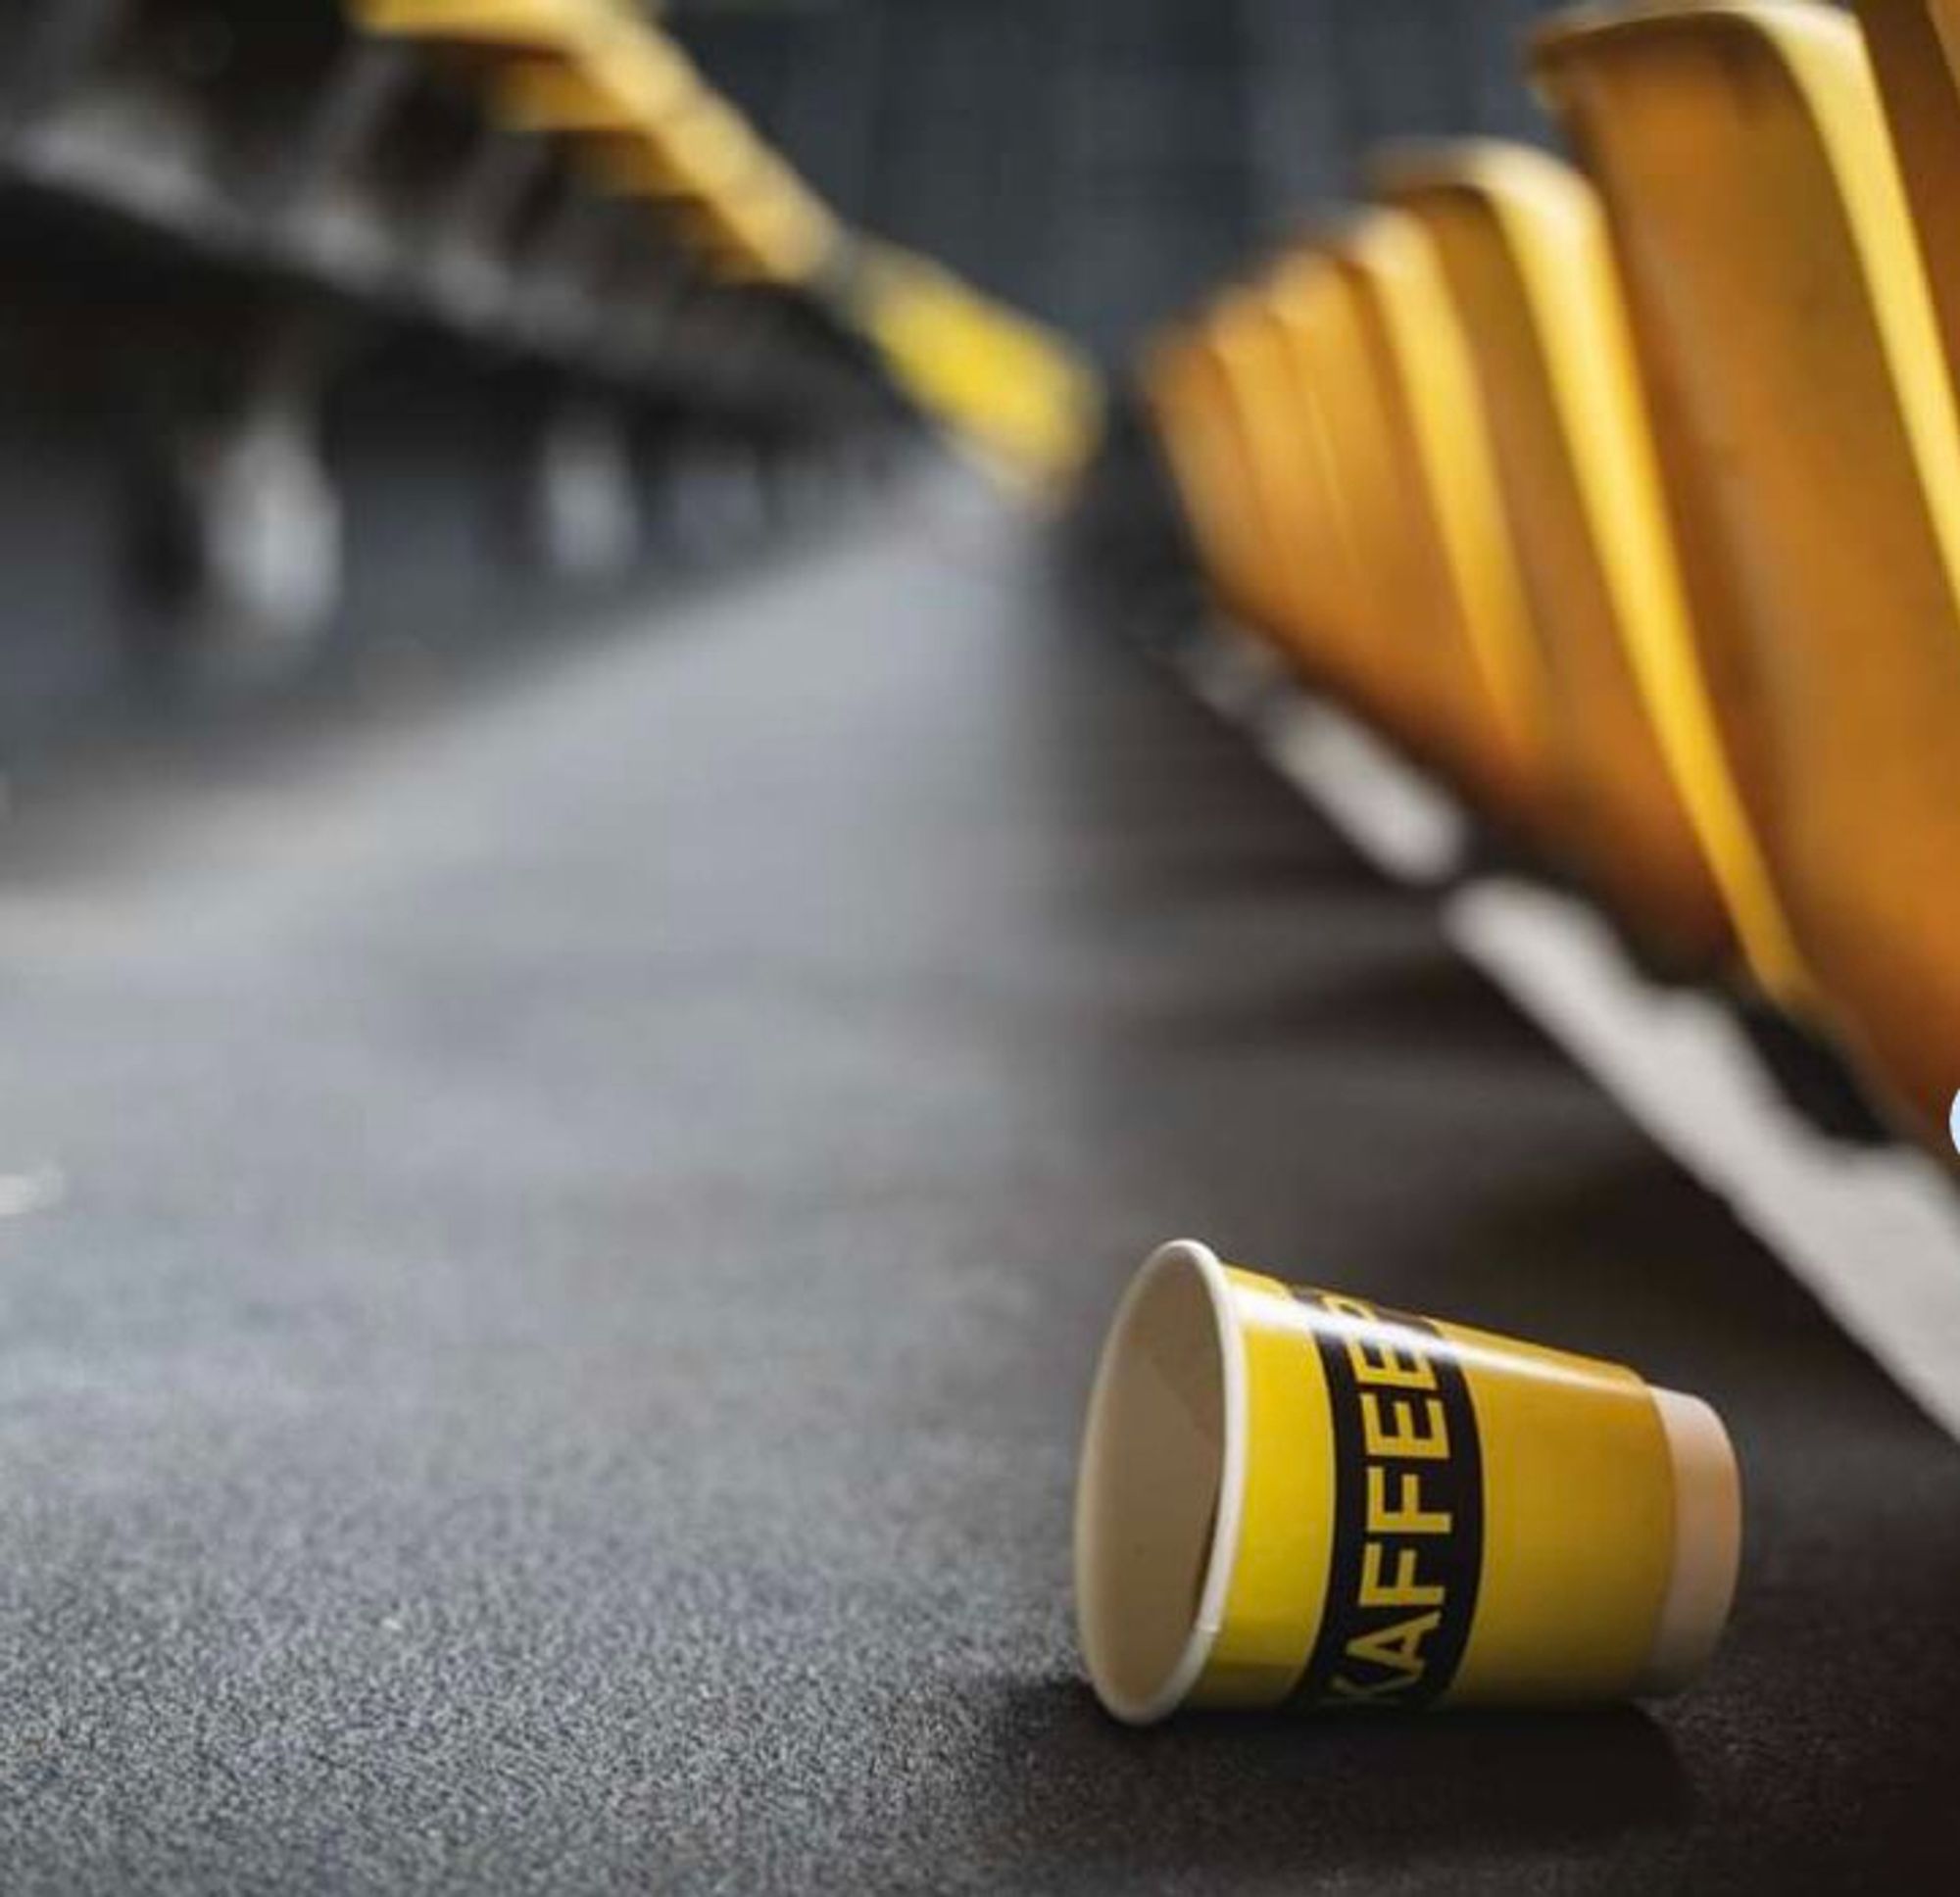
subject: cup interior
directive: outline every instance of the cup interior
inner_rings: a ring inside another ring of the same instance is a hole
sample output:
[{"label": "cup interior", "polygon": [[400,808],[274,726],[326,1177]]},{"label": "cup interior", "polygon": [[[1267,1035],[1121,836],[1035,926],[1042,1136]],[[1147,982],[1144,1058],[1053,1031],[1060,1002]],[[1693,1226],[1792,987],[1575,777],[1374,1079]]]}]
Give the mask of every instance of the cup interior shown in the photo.
[{"label": "cup interior", "polygon": [[1135,1724],[1162,1718],[1184,1698],[1201,1669],[1221,1615],[1235,1497],[1228,1479],[1236,1378],[1222,1269],[1203,1246],[1167,1245],[1143,1268],[1120,1307],[1103,1350],[1089,1409],[1077,1493],[1075,1547],[1078,1625],[1092,1683],[1109,1711]]}]

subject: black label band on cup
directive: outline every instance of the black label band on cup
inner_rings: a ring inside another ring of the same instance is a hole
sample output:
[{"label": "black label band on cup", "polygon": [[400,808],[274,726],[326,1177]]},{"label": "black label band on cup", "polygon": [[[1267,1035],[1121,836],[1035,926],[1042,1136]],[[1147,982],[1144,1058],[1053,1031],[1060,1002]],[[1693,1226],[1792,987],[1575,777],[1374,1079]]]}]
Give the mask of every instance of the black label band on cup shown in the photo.
[{"label": "black label band on cup", "polygon": [[1447,1688],[1461,1660],[1474,1617],[1483,1551],[1484,1504],[1481,1450],[1470,1391],[1454,1351],[1431,1323],[1342,1294],[1296,1289],[1295,1296],[1310,1313],[1331,1402],[1334,1457],[1334,1529],[1325,1607],[1316,1642],[1289,1704],[1412,1707],[1430,1703]]}]

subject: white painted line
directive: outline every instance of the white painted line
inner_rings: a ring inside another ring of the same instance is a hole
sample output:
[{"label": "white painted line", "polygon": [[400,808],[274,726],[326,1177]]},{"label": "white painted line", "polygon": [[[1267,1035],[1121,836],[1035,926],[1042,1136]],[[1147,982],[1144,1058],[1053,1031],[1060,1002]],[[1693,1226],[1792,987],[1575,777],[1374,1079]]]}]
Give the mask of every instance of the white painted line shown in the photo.
[{"label": "white painted line", "polygon": [[1392,753],[1361,724],[1327,705],[1301,697],[1264,720],[1257,735],[1266,755],[1281,773],[1336,818],[1352,843],[1389,874],[1418,885],[1443,885],[1462,873],[1470,834],[1461,808],[1432,781]]},{"label": "white painted line", "polygon": [[1358,720],[1299,691],[1275,654],[1264,644],[1226,623],[1201,629],[1179,653],[1177,664],[1197,695],[1221,716],[1249,731],[1273,766],[1317,803],[1339,811],[1339,826],[1374,864],[1397,879],[1426,884],[1446,882],[1461,870],[1470,832],[1462,812],[1448,795],[1393,753]]},{"label": "white painted line", "polygon": [[[1609,927],[1581,900],[1514,878],[1489,877],[1460,882],[1443,900],[1446,936],[1575,1058],[1665,1150],[1729,1206],[1938,1426],[1960,1438],[1960,1190],[1932,1157],[1907,1146],[1866,1148],[1831,1140],[1788,1104],[1738,1025],[1713,997],[1653,985],[1633,964]],[[1250,636],[1221,627],[1201,641],[1186,670],[1213,707],[1242,723],[1298,789],[1370,859],[1396,878],[1432,889],[1461,866],[1470,824],[1454,801],[1342,714],[1266,677],[1255,694],[1232,691],[1233,664],[1207,648],[1251,648]]]},{"label": "white painted line", "polygon": [[1451,940],[1568,1050],[1681,1165],[1725,1201],[1938,1424],[1960,1437],[1960,1196],[1932,1158],[1906,1146],[1870,1148],[1844,1144],[1819,1132],[1782,1097],[1733,1019],[1705,994],[1658,989],[1638,973],[1607,927],[1578,900],[1521,883],[1493,879],[1465,886],[1445,901],[1445,925]]}]

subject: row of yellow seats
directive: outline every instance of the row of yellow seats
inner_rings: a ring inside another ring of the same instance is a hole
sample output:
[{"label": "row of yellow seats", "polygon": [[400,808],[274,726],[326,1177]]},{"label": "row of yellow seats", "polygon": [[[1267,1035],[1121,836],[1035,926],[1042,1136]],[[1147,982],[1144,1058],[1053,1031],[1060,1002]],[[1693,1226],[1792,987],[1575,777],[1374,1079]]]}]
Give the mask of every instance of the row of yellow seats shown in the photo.
[{"label": "row of yellow seats", "polygon": [[975,291],[937,264],[896,247],[861,240],[845,293],[858,326],[872,338],[899,383],[927,411],[945,416],[982,460],[998,471],[1040,487],[1064,481],[1082,468],[1097,447],[1102,424],[1102,392],[1097,374],[1075,351],[1046,329]]},{"label": "row of yellow seats", "polygon": [[1861,20],[1811,0],[1677,1],[1569,15],[1537,41],[1534,73],[1584,169],[1521,148],[1476,144],[1398,150],[1376,165],[1374,205],[1289,255],[1153,350],[1145,377],[1213,585],[1232,608],[1517,830],[1575,868],[1651,947],[1689,969],[1735,968],[1791,1013],[1839,1038],[1910,1124],[1940,1134],[1960,1080],[1960,0],[1862,0]]},{"label": "row of yellow seats", "polygon": [[1100,389],[1092,372],[1057,337],[989,301],[935,265],[852,234],[703,79],[678,46],[617,0],[348,0],[357,20],[370,31],[411,37],[485,65],[505,122],[516,129],[573,138],[612,189],[657,200],[699,254],[723,277],[804,287],[830,299],[880,352],[894,377],[919,404],[998,465],[1044,478],[1068,473],[1087,458],[1100,426]]},{"label": "row of yellow seats", "polygon": [[369,31],[415,39],[486,64],[504,119],[516,129],[568,136],[585,147],[596,170],[615,190],[660,201],[701,254],[725,276],[788,284],[807,282],[822,269],[841,234],[831,213],[706,82],[675,44],[614,0],[347,0],[354,19]]}]

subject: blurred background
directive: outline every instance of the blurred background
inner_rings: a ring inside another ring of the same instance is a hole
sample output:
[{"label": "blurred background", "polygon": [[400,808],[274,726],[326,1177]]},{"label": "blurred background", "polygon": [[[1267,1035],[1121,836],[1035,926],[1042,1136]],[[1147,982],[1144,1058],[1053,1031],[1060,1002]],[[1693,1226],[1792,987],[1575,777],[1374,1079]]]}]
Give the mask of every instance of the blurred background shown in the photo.
[{"label": "blurred background", "polygon": [[[676,569],[774,504],[831,491],[794,465],[832,458],[866,473],[913,424],[830,271],[826,282],[757,294],[690,279],[689,260],[637,237],[616,206],[597,205],[553,141],[510,134],[483,83],[483,49],[369,35],[333,0],[268,9],[228,0],[10,0],[0,15],[0,397],[10,423],[0,436],[0,758],[17,779],[104,707],[228,700],[270,681],[489,638],[566,606],[565,588]],[[1514,0],[690,0],[656,12],[676,42],[846,229],[948,265],[981,292],[1043,321],[1108,372],[1140,337],[1347,185],[1355,154],[1390,132],[1543,132],[1518,76],[1516,42],[1536,8]]]},{"label": "blurred background", "polygon": [[1256,257],[1304,216],[1348,192],[1356,157],[1388,136],[1479,133],[1543,141],[1548,128],[1523,84],[1518,48],[1534,20],[1552,10],[1538,0],[692,0],[667,11],[674,29],[847,215],[900,241],[941,255],[985,287],[1056,324],[1114,365],[1148,326],[1187,307]]}]

